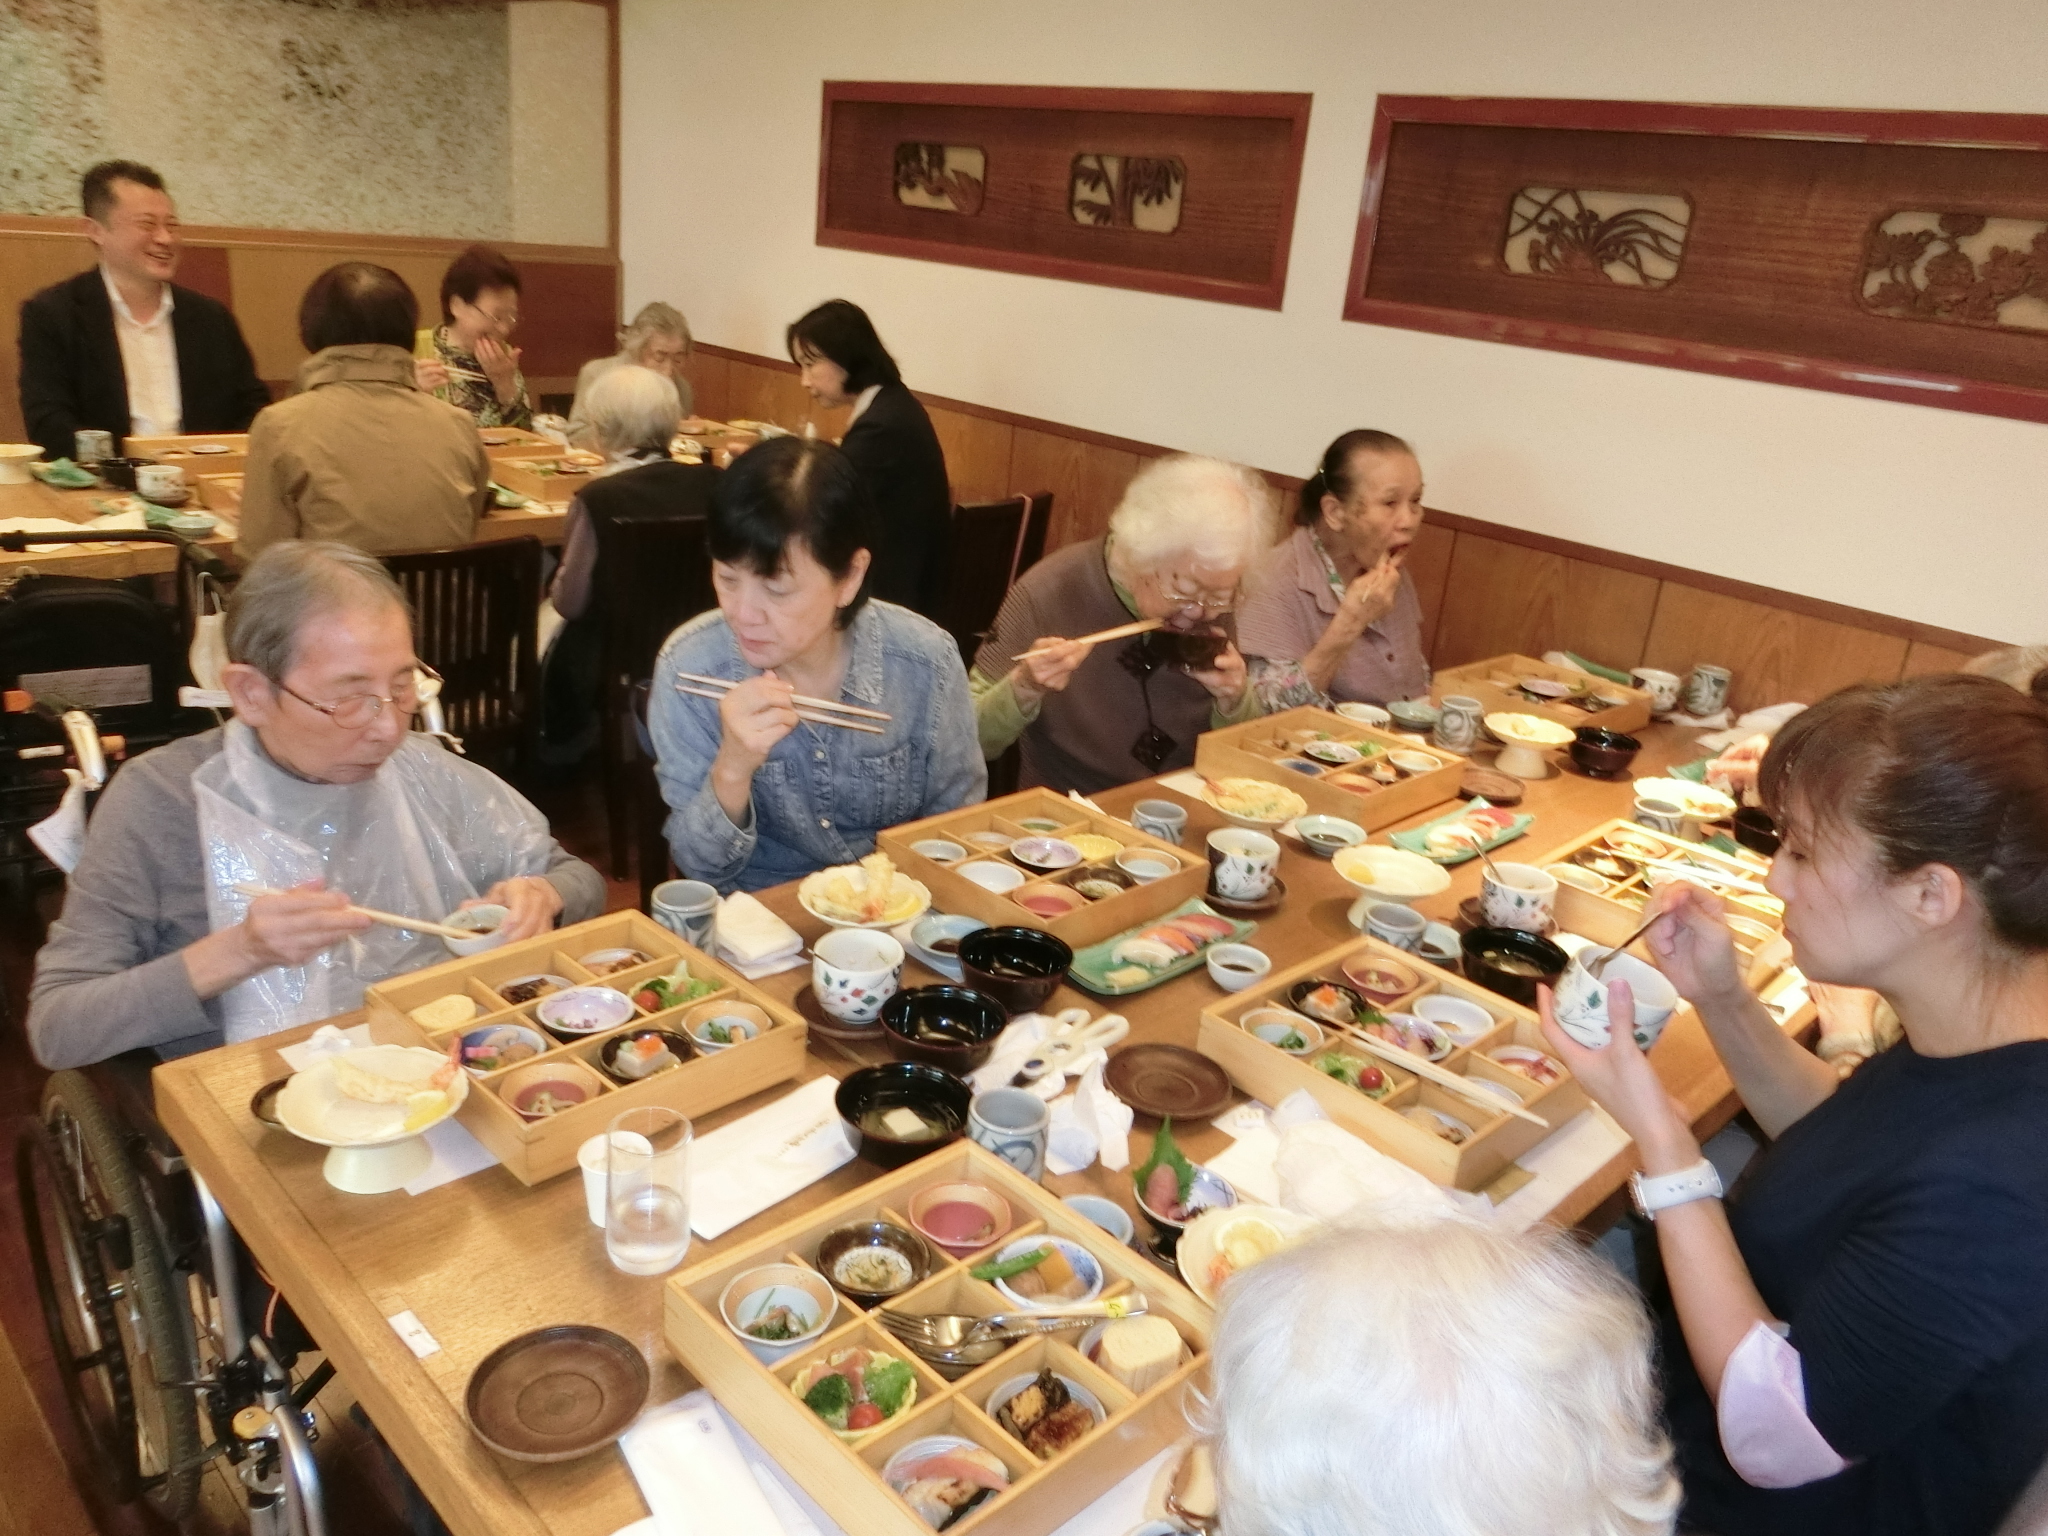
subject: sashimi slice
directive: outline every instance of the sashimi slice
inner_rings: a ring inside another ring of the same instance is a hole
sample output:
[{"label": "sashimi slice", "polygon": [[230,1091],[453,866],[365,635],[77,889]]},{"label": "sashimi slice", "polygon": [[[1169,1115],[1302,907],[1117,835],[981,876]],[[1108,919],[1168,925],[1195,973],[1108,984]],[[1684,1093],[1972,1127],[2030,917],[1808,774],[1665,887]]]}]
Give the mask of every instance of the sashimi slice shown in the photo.
[{"label": "sashimi slice", "polygon": [[1201,943],[1207,943],[1226,938],[1234,931],[1234,924],[1219,916],[1201,913],[1188,913],[1170,920],[1170,925],[1179,928]]},{"label": "sashimi slice", "polygon": [[1161,924],[1142,931],[1135,938],[1159,942],[1172,949],[1177,954],[1184,956],[1193,955],[1201,946],[1201,941],[1183,929],[1169,924]]},{"label": "sashimi slice", "polygon": [[895,1478],[917,1481],[949,1479],[992,1490],[1008,1488],[1008,1476],[1000,1461],[990,1453],[961,1449],[938,1454],[897,1467],[894,1471]]}]

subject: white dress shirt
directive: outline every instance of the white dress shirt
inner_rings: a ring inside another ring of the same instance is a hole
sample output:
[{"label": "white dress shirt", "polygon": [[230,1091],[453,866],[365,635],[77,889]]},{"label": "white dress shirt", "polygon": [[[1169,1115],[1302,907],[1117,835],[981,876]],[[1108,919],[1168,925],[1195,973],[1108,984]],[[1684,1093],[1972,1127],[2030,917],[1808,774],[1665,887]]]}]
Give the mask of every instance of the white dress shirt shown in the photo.
[{"label": "white dress shirt", "polygon": [[172,322],[173,294],[170,284],[163,284],[159,304],[149,322],[138,321],[104,265],[100,269],[112,306],[117,337],[124,369],[130,414],[129,435],[163,435],[180,433],[182,427],[182,395]]}]

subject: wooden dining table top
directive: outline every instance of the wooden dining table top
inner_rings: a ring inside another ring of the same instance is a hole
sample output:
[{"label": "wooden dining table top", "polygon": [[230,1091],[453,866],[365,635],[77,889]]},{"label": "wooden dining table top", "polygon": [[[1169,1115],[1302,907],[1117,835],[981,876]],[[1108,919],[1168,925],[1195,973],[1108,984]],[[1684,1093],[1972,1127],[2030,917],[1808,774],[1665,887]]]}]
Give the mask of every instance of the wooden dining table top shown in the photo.
[{"label": "wooden dining table top", "polygon": [[[158,1113],[191,1164],[447,1522],[459,1536],[609,1536],[647,1512],[616,1446],[565,1464],[522,1464],[489,1451],[467,1426],[463,1395],[472,1370],[494,1348],[522,1332],[559,1323],[598,1324],[630,1339],[652,1363],[651,1403],[662,1403],[697,1385],[662,1343],[662,1279],[624,1276],[607,1262],[602,1233],[588,1221],[580,1175],[572,1172],[529,1189],[495,1166],[419,1195],[350,1196],[326,1185],[320,1172],[325,1150],[264,1126],[249,1112],[252,1094],[287,1071],[276,1049],[310,1034],[310,1027],[165,1063],[154,1073]],[[1291,845],[1281,859],[1287,902],[1262,920],[1254,941],[1284,966],[1355,937],[1345,915],[1355,894],[1326,863]],[[1629,783],[1599,782],[1568,771],[1529,785],[1523,806],[1536,820],[1515,854],[1531,860],[1629,809]],[[1653,1066],[1704,1137],[1735,1111],[1730,1081],[1691,1011],[1680,1013],[1651,1053]],[[1220,994],[1201,970],[1114,1004],[1130,1020],[1132,1041],[1194,1045],[1200,1011]],[[875,1177],[878,1170],[859,1159],[713,1241],[693,1244],[686,1265],[717,1255]],[[1634,1163],[1628,1146],[1562,1196],[1550,1218],[1566,1225],[1582,1222],[1616,1199]],[[1122,815],[1141,797],[1177,798],[1188,806],[1187,846],[1222,823],[1211,808],[1145,781],[1096,796],[1105,810]],[[1096,1167],[1045,1180],[1057,1193],[1102,1193],[1134,1211],[1129,1175]],[[1693,732],[1660,725],[1643,731],[1642,774],[1694,758]],[[839,1075],[881,1056],[812,1037],[805,1076]],[[1461,899],[1478,893],[1478,861],[1455,868],[1449,889],[1416,905],[1430,917],[1452,920]],[[810,941],[825,929],[798,906],[794,884],[756,894]],[[1175,1127],[1189,1154],[1200,1161],[1227,1146],[1225,1133],[1208,1125]],[[418,1358],[389,1320],[409,1312],[440,1347]],[[808,965],[756,984],[785,1001],[808,984]],[[788,1091],[786,1084],[700,1121],[701,1134]],[[1108,1005],[1064,985],[1047,1007]],[[1140,1115],[1132,1134],[1137,1163],[1155,1123]],[[941,980],[907,960],[905,986]]]}]

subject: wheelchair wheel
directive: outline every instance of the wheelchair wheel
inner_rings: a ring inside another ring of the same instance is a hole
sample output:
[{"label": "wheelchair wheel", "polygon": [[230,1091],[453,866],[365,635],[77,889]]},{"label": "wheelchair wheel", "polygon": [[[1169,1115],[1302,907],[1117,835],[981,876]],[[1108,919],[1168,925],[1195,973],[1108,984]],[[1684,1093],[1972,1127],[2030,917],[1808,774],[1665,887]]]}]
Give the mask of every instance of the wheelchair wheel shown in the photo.
[{"label": "wheelchair wheel", "polygon": [[130,1157],[135,1138],[121,1130],[83,1074],[68,1071],[55,1074],[46,1086],[40,1120],[25,1131],[17,1148],[17,1177],[37,1291],[69,1405],[116,1503],[143,1499],[167,1520],[181,1520],[194,1506],[202,1463],[192,1317],[183,1288],[174,1283],[164,1251],[161,1223]]}]

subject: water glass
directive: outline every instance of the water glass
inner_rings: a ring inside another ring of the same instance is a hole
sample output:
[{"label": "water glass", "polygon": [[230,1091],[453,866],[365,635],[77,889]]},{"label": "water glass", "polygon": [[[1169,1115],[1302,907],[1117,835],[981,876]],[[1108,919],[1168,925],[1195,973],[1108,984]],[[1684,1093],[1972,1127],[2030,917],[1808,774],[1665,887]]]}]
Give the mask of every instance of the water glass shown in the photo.
[{"label": "water glass", "polygon": [[645,1107],[623,1112],[611,1122],[608,1146],[605,1221],[607,1255],[616,1269],[631,1275],[658,1275],[672,1270],[683,1260],[690,1246],[689,1169],[693,1130],[690,1121],[677,1111],[663,1107]]}]

